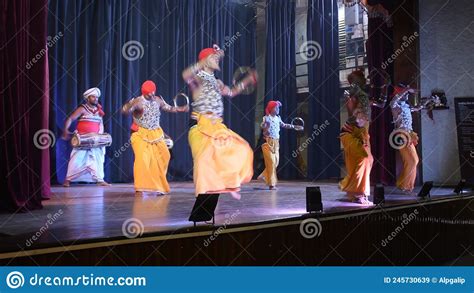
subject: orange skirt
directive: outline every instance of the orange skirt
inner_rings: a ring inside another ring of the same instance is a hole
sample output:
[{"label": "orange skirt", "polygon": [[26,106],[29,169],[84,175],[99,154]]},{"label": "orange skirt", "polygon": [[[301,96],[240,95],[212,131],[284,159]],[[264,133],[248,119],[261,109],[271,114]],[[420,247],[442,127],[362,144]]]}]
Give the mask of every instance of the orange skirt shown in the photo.
[{"label": "orange skirt", "polygon": [[162,128],[151,130],[140,127],[137,131],[132,134],[131,138],[131,142],[135,157],[134,164],[134,183],[136,191],[155,192],[159,192],[164,194],[169,193],[170,189],[168,182],[166,178],[168,166],[170,158],[170,153],[165,143],[162,138],[164,134]]},{"label": "orange skirt", "polygon": [[373,159],[370,147],[370,138],[368,132],[368,128],[358,128],[354,127],[352,133],[342,133],[340,137],[344,150],[345,162],[347,175],[345,177],[339,184],[341,190],[346,191],[351,198],[356,197],[361,197],[370,195],[370,174],[373,163]]},{"label": "orange skirt", "polygon": [[244,139],[224,125],[221,118],[211,118],[205,115],[193,114],[197,117],[198,123],[190,129],[188,138],[192,152],[193,162],[194,166],[193,175],[196,197],[200,194],[224,193],[228,192],[239,191],[242,183],[246,183],[250,181],[253,175],[253,152],[249,145]]}]

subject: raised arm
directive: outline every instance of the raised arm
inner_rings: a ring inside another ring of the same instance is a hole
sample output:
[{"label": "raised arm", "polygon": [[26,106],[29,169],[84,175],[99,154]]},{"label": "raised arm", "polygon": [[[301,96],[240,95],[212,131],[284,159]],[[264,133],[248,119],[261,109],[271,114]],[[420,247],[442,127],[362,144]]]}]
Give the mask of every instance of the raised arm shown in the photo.
[{"label": "raised arm", "polygon": [[137,98],[133,98],[123,105],[122,109],[122,113],[125,114],[129,114],[137,110],[139,110],[140,106],[140,97],[135,97]]},{"label": "raised arm", "polygon": [[249,86],[253,84],[254,86],[257,82],[258,76],[255,70],[251,70],[248,76],[247,76],[241,81],[231,88],[230,87],[225,85],[222,81],[219,81],[219,86],[221,93],[221,95],[231,97],[231,98],[236,96],[240,94]]}]

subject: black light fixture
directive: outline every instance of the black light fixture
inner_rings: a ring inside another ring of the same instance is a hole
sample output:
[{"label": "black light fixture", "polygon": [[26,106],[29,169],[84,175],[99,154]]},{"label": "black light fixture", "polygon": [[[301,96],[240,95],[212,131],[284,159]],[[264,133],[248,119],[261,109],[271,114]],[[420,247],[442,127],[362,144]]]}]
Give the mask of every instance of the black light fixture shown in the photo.
[{"label": "black light fixture", "polygon": [[423,198],[430,197],[430,190],[432,189],[433,185],[433,181],[426,181],[428,182],[424,182],[424,183],[419,193],[418,192],[418,197]]},{"label": "black light fixture", "polygon": [[376,184],[374,188],[374,204],[381,204],[385,203],[384,190],[384,186],[381,184]]},{"label": "black light fixture", "polygon": [[312,212],[321,212],[323,211],[323,207],[321,194],[320,187],[318,186],[315,186],[311,187],[306,187],[306,208],[307,212],[311,213]]},{"label": "black light fixture", "polygon": [[463,191],[466,185],[466,181],[465,179],[461,179],[459,183],[457,185],[453,191],[453,193],[458,194],[458,195],[463,193]]},{"label": "black light fixture", "polygon": [[218,202],[219,194],[200,194],[196,199],[195,203],[192,210],[189,220],[190,221],[194,222],[194,226],[196,226],[196,222],[206,222],[212,220],[212,224],[215,224],[215,215],[214,213]]}]

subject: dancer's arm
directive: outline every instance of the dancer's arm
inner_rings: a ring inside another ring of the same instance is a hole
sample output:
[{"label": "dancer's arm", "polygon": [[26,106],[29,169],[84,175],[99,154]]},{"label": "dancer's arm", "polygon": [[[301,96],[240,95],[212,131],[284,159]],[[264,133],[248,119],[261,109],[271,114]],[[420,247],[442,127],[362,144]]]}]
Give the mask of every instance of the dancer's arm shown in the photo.
[{"label": "dancer's arm", "polygon": [[157,96],[157,99],[160,100],[160,107],[163,111],[168,112],[174,113],[181,112],[187,112],[189,111],[189,107],[188,105],[184,106],[180,106],[176,107],[169,105],[161,96]]},{"label": "dancer's arm", "polygon": [[258,76],[255,70],[251,70],[248,76],[247,76],[241,81],[235,85],[231,88],[230,87],[225,85],[222,81],[219,80],[219,86],[221,93],[221,95],[231,97],[231,98],[236,96],[242,93],[247,87],[251,85],[255,85],[257,82]]},{"label": "dancer's arm", "polygon": [[84,107],[80,106],[66,119],[64,125],[62,138],[65,139],[67,139],[69,134],[70,134],[69,130],[68,130],[71,125],[73,121],[77,120],[84,112],[85,111]]}]

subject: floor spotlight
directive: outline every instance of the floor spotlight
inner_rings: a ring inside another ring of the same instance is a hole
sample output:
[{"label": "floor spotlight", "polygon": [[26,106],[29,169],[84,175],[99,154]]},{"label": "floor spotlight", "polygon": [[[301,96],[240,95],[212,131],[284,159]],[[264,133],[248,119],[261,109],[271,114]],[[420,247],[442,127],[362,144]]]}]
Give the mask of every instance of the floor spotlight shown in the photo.
[{"label": "floor spotlight", "polygon": [[306,208],[307,212],[311,213],[312,212],[319,212],[323,211],[323,207],[320,188],[319,186],[315,186],[313,187],[306,187]]},{"label": "floor spotlight", "polygon": [[459,183],[457,185],[453,191],[453,193],[458,194],[458,195],[463,193],[463,191],[466,185],[466,181],[465,179],[461,179]]},{"label": "floor spotlight", "polygon": [[418,192],[418,197],[423,198],[430,197],[430,190],[432,189],[433,185],[433,181],[426,181],[428,182],[424,182],[424,183],[419,193]]},{"label": "floor spotlight", "polygon": [[374,188],[374,204],[382,204],[385,202],[384,191],[384,186],[381,184],[377,184]]}]

